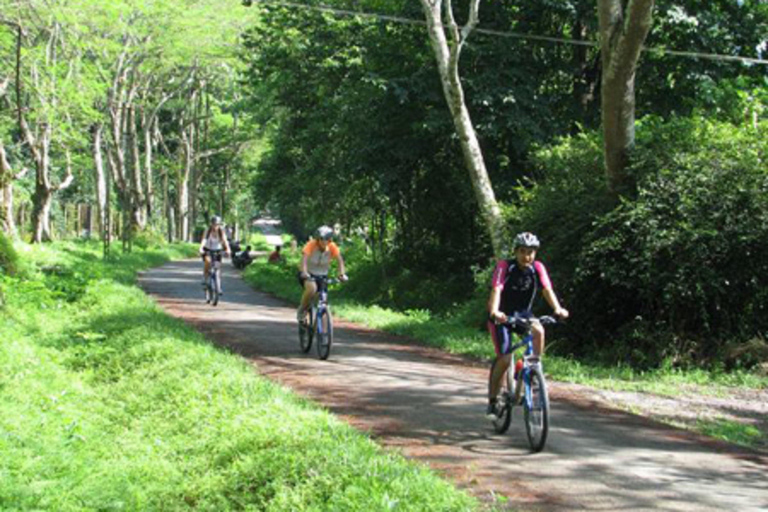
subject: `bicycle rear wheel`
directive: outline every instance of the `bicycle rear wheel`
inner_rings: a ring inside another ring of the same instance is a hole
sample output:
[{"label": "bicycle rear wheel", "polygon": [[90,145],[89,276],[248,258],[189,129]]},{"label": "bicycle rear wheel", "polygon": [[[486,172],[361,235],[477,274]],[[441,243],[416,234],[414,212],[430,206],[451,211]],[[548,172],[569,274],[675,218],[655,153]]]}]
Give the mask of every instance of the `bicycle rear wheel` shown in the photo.
[{"label": "bicycle rear wheel", "polygon": [[326,360],[329,356],[333,338],[333,329],[331,313],[329,307],[324,310],[318,311],[317,326],[318,339],[317,340],[317,347],[318,357],[322,360]]},{"label": "bicycle rear wheel", "polygon": [[[495,433],[504,434],[508,429],[510,425],[512,416],[512,407],[513,385],[511,372],[515,365],[511,364],[509,369],[505,373],[503,378],[499,395],[497,397],[497,419],[492,421]],[[491,369],[491,376],[493,373],[493,366]]]},{"label": "bicycle rear wheel", "polygon": [[313,315],[311,310],[307,313],[308,317],[306,322],[299,322],[299,335],[300,347],[303,353],[308,353],[311,348],[313,340],[313,332],[314,328],[313,323]]},{"label": "bicycle rear wheel", "polygon": [[526,396],[524,400],[524,418],[528,440],[532,451],[537,452],[541,451],[544,447],[547,439],[549,424],[549,404],[546,383],[542,372],[540,366],[534,366],[528,369],[530,379],[526,386]]}]

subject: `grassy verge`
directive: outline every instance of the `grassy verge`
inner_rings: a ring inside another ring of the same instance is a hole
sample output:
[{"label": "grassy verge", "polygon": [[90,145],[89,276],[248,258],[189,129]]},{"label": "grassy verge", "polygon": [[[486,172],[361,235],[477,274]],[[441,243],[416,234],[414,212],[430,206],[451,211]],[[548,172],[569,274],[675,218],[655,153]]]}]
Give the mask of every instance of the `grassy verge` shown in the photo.
[{"label": "grassy verge", "polygon": [[136,271],[190,252],[188,247],[141,251],[102,262],[97,246],[58,244],[52,247],[20,248],[27,267],[23,278],[1,277],[5,306],[0,313],[0,480],[0,503],[3,509],[26,510],[465,510],[477,508],[476,502],[426,470],[382,449],[320,408],[257,376],[240,358],[216,350],[196,332],[161,312],[134,284]]}]

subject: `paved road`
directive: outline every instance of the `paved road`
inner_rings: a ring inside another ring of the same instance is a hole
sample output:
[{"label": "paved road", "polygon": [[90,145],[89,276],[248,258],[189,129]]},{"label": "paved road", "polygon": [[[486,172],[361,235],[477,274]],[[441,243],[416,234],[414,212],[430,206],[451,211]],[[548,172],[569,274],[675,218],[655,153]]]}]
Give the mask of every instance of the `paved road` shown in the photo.
[{"label": "paved road", "polygon": [[225,262],[223,302],[216,308],[205,305],[201,288],[199,259],[171,263],[147,272],[140,279],[141,284],[168,312],[193,324],[214,342],[249,358],[257,371],[317,401],[353,425],[367,431],[382,444],[429,465],[459,485],[485,500],[492,494],[509,497],[509,505],[525,510],[558,511],[571,510],[768,511],[768,458],[713,443],[702,443],[693,436],[617,411],[606,410],[576,396],[565,386],[551,383],[552,410],[550,437],[544,453],[529,454],[521,415],[517,414],[507,435],[496,436],[483,418],[486,368],[427,348],[402,345],[396,338],[347,323],[336,322],[334,347],[328,362],[299,352],[295,323],[295,310],[284,302],[250,289]]}]

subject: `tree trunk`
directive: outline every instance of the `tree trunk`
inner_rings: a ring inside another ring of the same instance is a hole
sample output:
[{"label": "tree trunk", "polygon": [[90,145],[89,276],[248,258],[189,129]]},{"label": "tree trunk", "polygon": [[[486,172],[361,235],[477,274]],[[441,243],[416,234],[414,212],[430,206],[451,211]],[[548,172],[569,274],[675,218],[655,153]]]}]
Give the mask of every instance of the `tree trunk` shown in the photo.
[{"label": "tree trunk", "polygon": [[145,226],[145,202],[142,181],[142,170],[139,143],[138,134],[136,128],[136,113],[134,105],[128,108],[128,120],[127,120],[131,150],[132,169],[131,176],[131,195],[131,202],[130,206],[131,210],[131,215],[130,220],[132,232],[143,230]]},{"label": "tree trunk", "polygon": [[50,188],[38,183],[35,188],[35,192],[33,196],[33,210],[32,214],[33,230],[33,234],[32,243],[40,243],[53,240],[50,224],[50,213],[53,197],[53,193]]},{"label": "tree trunk", "polygon": [[[488,231],[496,257],[502,257],[506,251],[503,218],[489,178],[480,146],[465,100],[458,70],[458,66],[461,50],[467,38],[477,23],[478,8],[479,0],[470,0],[469,22],[460,32],[453,16],[450,2],[447,3],[443,12],[443,0],[421,0],[426,17],[428,33],[435,55],[445,97],[452,116],[455,128],[459,137],[464,159],[480,209],[481,215]],[[450,36],[450,44],[445,33],[446,27]],[[444,16],[446,21],[445,26],[442,21]]]},{"label": "tree trunk", "polygon": [[[17,237],[17,230],[14,218],[13,197],[13,186],[14,174],[6,155],[3,142],[0,139],[0,221],[2,229],[9,237]],[[27,171],[20,173],[19,177]]]},{"label": "tree trunk", "polygon": [[106,220],[107,207],[107,182],[104,167],[102,148],[102,137],[103,125],[97,124],[92,127],[93,139],[92,149],[95,167],[96,215],[102,241],[105,237],[108,224]]},{"label": "tree trunk", "polygon": [[152,128],[155,122],[154,118],[148,120],[146,115],[142,110],[142,121],[144,140],[144,153],[145,161],[144,165],[145,175],[145,190],[146,222],[149,224],[152,220],[154,204],[153,175],[152,162],[153,164],[153,147]]},{"label": "tree trunk", "polygon": [[[617,196],[631,189],[634,184],[627,172],[630,153],[634,146],[635,138],[635,80],[637,65],[642,48],[651,26],[654,0],[598,0],[602,61],[601,112],[604,137],[604,154],[606,174],[610,190]],[[623,9],[622,3],[628,4]]]}]

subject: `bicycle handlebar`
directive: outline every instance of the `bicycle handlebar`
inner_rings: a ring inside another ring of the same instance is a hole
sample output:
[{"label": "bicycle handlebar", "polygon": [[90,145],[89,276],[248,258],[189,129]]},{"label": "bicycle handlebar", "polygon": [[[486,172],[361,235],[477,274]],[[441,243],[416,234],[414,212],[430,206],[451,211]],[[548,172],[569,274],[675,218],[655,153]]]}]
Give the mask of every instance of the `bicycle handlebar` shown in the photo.
[{"label": "bicycle handlebar", "polygon": [[508,317],[506,321],[501,324],[515,327],[513,326],[518,326],[528,328],[536,321],[540,322],[544,326],[557,324],[558,320],[554,317],[549,315],[538,317],[524,317],[516,316]]}]

